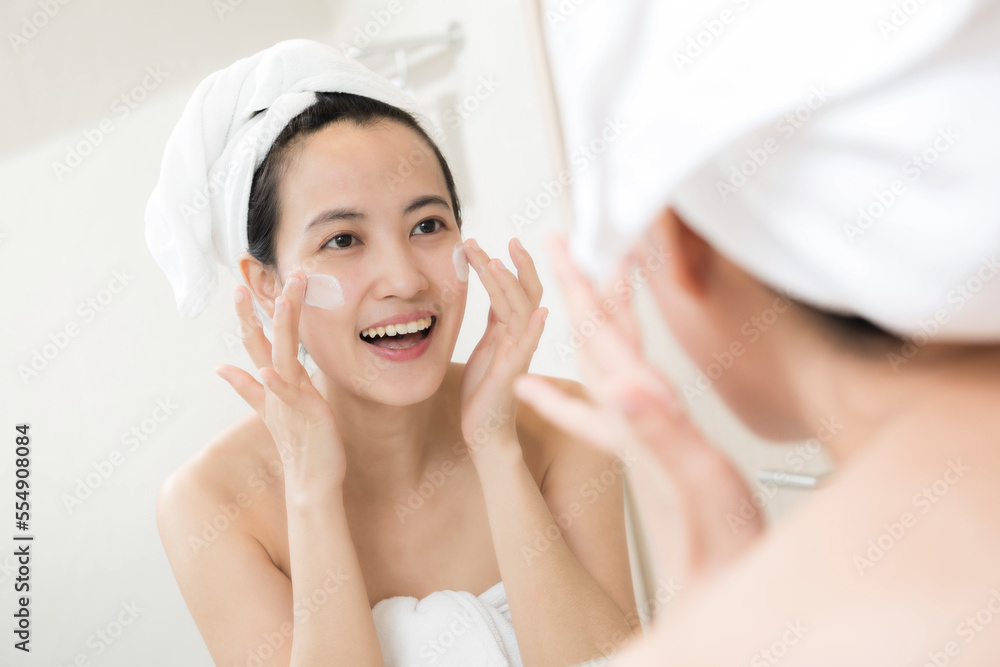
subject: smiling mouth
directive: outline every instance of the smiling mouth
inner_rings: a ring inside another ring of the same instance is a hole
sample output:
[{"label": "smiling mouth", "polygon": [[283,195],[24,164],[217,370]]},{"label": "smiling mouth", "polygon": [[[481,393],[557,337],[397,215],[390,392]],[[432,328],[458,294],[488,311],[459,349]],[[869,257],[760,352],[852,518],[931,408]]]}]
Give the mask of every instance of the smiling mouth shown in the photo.
[{"label": "smiling mouth", "polygon": [[[362,331],[359,335],[362,341],[375,346],[392,349],[405,349],[413,346],[428,337],[436,322],[436,316],[427,317],[408,324],[412,326],[400,325],[398,331],[396,326],[372,328]],[[417,331],[408,331],[415,326]]]}]

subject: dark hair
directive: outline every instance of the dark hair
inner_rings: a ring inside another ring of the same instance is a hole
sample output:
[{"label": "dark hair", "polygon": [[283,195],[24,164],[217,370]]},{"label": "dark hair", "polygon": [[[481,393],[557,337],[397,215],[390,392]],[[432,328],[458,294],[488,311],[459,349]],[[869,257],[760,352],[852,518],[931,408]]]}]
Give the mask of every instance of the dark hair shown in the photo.
[{"label": "dark hair", "polygon": [[[835,343],[849,346],[853,351],[870,353],[879,352],[887,346],[894,346],[905,342],[902,338],[884,329],[866,318],[855,315],[843,314],[818,307],[806,302],[791,290],[777,288],[773,285],[761,282],[768,288],[777,293],[789,303],[793,304],[812,319],[822,330],[829,334]],[[681,224],[690,230],[694,229],[675,208],[671,209]],[[761,280],[754,275],[755,280]]]},{"label": "dark hair", "polygon": [[412,115],[398,108],[377,100],[354,94],[319,92],[315,103],[290,120],[278,135],[262,163],[254,173],[249,197],[247,228],[250,254],[264,265],[270,267],[276,267],[276,235],[280,205],[277,186],[287,166],[287,156],[296,141],[333,123],[349,121],[365,128],[383,120],[391,120],[411,129],[427,142],[441,167],[448,190],[457,224],[461,229],[461,211],[453,176],[440,150]]},{"label": "dark hair", "polygon": [[830,327],[838,329],[845,334],[850,335],[881,336],[896,337],[867,319],[859,316],[845,315],[819,309],[800,303],[799,305],[805,308],[809,308],[825,319]]},{"label": "dark hair", "polygon": [[886,330],[867,319],[859,316],[846,315],[826,310],[795,300],[796,305],[809,314],[821,325],[823,329],[832,335],[834,341],[846,345],[854,352],[875,355],[881,355],[888,349],[903,345],[906,341],[893,333]]}]

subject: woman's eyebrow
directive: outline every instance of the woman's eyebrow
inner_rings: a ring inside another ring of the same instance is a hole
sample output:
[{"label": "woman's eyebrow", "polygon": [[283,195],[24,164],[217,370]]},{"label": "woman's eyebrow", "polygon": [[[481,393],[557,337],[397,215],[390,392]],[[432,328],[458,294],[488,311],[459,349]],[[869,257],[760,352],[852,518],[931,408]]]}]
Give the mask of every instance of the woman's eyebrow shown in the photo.
[{"label": "woman's eyebrow", "polygon": [[[307,232],[317,226],[339,220],[362,221],[366,218],[364,213],[347,207],[341,207],[321,212],[308,223],[305,228]],[[404,214],[409,214],[425,206],[440,205],[451,211],[451,205],[440,196],[434,195],[426,195],[413,200],[404,210]]]},{"label": "woman's eyebrow", "polygon": [[320,213],[311,221],[306,225],[305,232],[316,226],[338,220],[346,220],[355,221],[362,220],[366,217],[363,213],[346,207],[339,207],[341,208],[329,209]]},{"label": "woman's eyebrow", "polygon": [[408,214],[428,205],[439,205],[444,207],[450,211],[451,207],[447,201],[441,197],[436,195],[427,195],[419,197],[411,202],[404,210],[404,214]]}]

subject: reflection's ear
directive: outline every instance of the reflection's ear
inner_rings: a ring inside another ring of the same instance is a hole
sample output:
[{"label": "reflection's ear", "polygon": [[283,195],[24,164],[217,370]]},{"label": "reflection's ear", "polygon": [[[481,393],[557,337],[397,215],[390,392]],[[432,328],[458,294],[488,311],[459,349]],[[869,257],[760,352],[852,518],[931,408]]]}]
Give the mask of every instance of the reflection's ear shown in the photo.
[{"label": "reflection's ear", "polygon": [[255,298],[267,314],[268,318],[273,318],[274,310],[274,299],[281,293],[281,289],[276,280],[276,272],[267,268],[248,252],[244,252],[239,259],[239,267],[245,282],[250,288]]},{"label": "reflection's ear", "polygon": [[667,246],[672,262],[672,278],[683,291],[693,298],[704,298],[707,294],[711,272],[716,256],[714,249],[678,215],[674,209],[669,207],[664,209],[654,224],[650,233]]}]

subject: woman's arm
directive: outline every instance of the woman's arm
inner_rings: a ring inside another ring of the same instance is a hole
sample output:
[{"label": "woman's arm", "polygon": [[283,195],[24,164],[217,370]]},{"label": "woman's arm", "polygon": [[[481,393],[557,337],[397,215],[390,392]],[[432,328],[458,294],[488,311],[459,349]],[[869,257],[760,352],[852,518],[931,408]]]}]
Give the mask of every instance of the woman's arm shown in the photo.
[{"label": "woman's arm", "polygon": [[[342,489],[347,458],[328,404],[312,384],[307,372],[298,359],[298,322],[305,289],[305,276],[294,270],[281,294],[274,302],[274,348],[264,336],[245,287],[237,286],[237,311],[240,316],[245,345],[260,373],[263,386],[247,373],[235,367],[221,367],[221,374],[257,412],[271,433],[282,462],[285,493],[291,578],[290,602],[295,612],[289,665],[307,667],[335,662],[360,667],[382,667],[383,659],[363,579],[344,510]],[[331,571],[336,580],[336,590],[328,590]],[[303,607],[311,613],[298,613]]]},{"label": "woman's arm", "polygon": [[[492,260],[471,240],[466,243],[467,257],[490,295],[491,307],[485,334],[466,364],[461,387],[463,435],[483,488],[492,535],[522,658],[527,667],[565,666],[594,657],[629,636],[633,630],[623,608],[635,606],[618,577],[613,600],[576,557],[563,536],[525,462],[516,426],[517,403],[511,389],[515,377],[526,372],[543,330],[546,309],[539,307],[542,290],[533,262],[521,244],[513,239],[508,248],[518,272],[516,277],[497,259]],[[604,579],[614,569],[627,580],[627,553],[623,553],[622,540],[608,550],[595,552],[583,544],[589,539],[602,537],[587,530],[576,530],[573,539],[579,553],[585,554],[590,568]],[[562,474],[562,462],[551,495],[572,519],[572,499],[566,481],[582,480],[613,465],[608,456],[583,456],[570,464],[580,466],[567,477]],[[606,500],[601,511],[590,511],[585,524],[594,527],[625,521],[621,506]],[[613,479],[607,498],[619,498],[622,492],[620,479]],[[588,514],[582,504],[576,510],[579,520]],[[621,535],[612,530],[612,540]]]},{"label": "woman's arm", "polygon": [[523,662],[527,667],[569,665],[617,652],[639,627],[630,573],[624,526],[623,491],[617,458],[580,448],[576,456],[553,464],[547,476],[546,496],[539,490],[521,455],[520,444],[485,448],[475,458],[486,502],[491,531]]},{"label": "woman's arm", "polygon": [[[335,664],[381,667],[383,660],[356,551],[348,527],[340,488],[328,492],[303,493],[287,501],[290,564],[292,575],[292,597],[295,609],[313,609],[309,615],[297,614],[294,626],[294,638],[290,666],[308,666]],[[332,588],[326,584],[332,577],[334,581]]]},{"label": "woman's arm", "polygon": [[[354,665],[381,665],[380,651],[373,658],[371,648],[379,649],[366,593],[342,509],[331,503],[318,503],[304,512],[288,508],[289,546],[294,583],[273,564],[266,550],[238,516],[219,527],[224,507],[236,505],[234,499],[212,489],[218,482],[199,459],[173,473],[162,486],[157,502],[157,522],[162,542],[181,591],[216,665],[257,664],[270,667],[323,664],[335,659]],[[371,624],[372,640],[360,640]],[[206,533],[206,522],[213,530]]]},{"label": "woman's arm", "polygon": [[254,664],[271,667],[289,666],[292,640],[293,616],[290,581],[272,562],[265,548],[246,530],[245,521],[217,522],[219,516],[226,517],[222,509],[234,500],[213,491],[212,484],[218,481],[200,472],[197,466],[189,463],[171,474],[161,487],[156,503],[156,517],[160,538],[179,588],[215,664],[228,666]]}]

